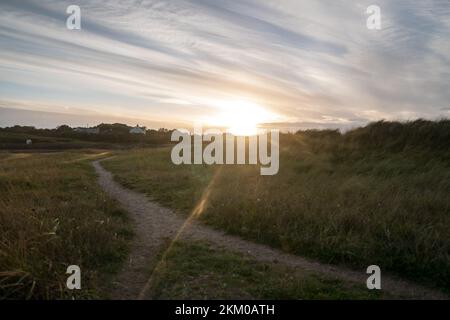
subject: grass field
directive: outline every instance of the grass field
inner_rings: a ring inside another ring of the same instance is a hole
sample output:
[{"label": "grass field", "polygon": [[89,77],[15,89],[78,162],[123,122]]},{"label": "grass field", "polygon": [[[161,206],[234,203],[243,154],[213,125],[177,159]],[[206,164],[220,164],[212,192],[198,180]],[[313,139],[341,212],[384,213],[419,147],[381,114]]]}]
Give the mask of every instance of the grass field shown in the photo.
[{"label": "grass field", "polygon": [[[108,298],[112,282],[123,261],[127,256],[132,235],[131,226],[125,213],[100,190],[90,162],[102,155],[99,151],[44,153],[0,153],[0,299],[89,299]],[[363,285],[338,280],[303,270],[290,268],[274,263],[261,263],[239,254],[212,248],[205,242],[176,242],[170,249],[155,273],[155,282],[151,289],[151,298],[160,299],[368,299],[393,298],[380,292],[368,291]],[[73,264],[80,265],[82,272],[82,290],[66,290],[66,267]],[[148,277],[153,272],[151,263],[148,270]]]},{"label": "grass field", "polygon": [[[99,188],[90,162],[102,155],[98,152],[84,151],[79,152],[47,153],[0,153],[0,256],[0,299],[96,299],[109,297],[111,284],[123,260],[127,257],[132,233],[126,212],[121,211],[115,202],[109,199]],[[151,297],[157,299],[284,299],[369,299],[392,298],[384,294],[369,291],[361,285],[329,278],[303,270],[290,268],[273,263],[260,263],[239,254],[212,248],[205,242],[176,242],[163,261],[164,268],[157,268],[154,285],[151,289]],[[82,272],[82,290],[66,290],[66,267],[73,264],[80,265]],[[149,263],[149,275],[153,271]]]},{"label": "grass field", "polygon": [[[333,131],[315,131],[280,136],[280,172],[274,176],[261,176],[258,166],[208,166],[204,165],[176,166],[170,162],[170,148],[153,148],[113,151],[116,157],[103,161],[105,168],[113,172],[120,183],[145,193],[158,202],[188,215],[203,196],[208,195],[200,219],[213,227],[293,253],[318,259],[327,263],[344,264],[364,272],[368,265],[377,264],[382,270],[450,291],[450,155],[448,122],[402,125],[381,123],[355,130],[343,135]],[[87,299],[108,297],[112,280],[128,254],[132,232],[126,213],[99,188],[91,161],[105,155],[98,151],[83,150],[52,153],[0,153],[0,299]],[[337,299],[353,298],[360,299],[393,298],[385,294],[370,292],[361,286],[280,265],[257,262],[247,257],[210,246],[202,242],[176,242],[163,260],[163,267],[156,270],[156,281],[151,290],[153,298],[162,299],[186,298]],[[70,265],[80,265],[82,272],[82,291],[66,290],[66,268]]]},{"label": "grass field", "polygon": [[118,154],[115,158],[105,162],[105,167],[115,173],[117,180],[125,185],[146,193],[159,202],[188,215],[209,185],[210,192],[201,219],[210,225],[247,238],[281,248],[286,251],[319,259],[328,263],[343,264],[362,270],[373,263],[379,265],[383,271],[393,272],[404,277],[450,290],[450,148],[449,144],[450,130],[448,120],[437,123],[420,121],[405,124],[380,122],[342,135],[335,132],[320,131],[294,135],[282,135],[280,143],[280,172],[274,176],[260,176],[257,166],[176,166],[171,163],[169,148],[136,150]]},{"label": "grass field", "polygon": [[[97,184],[96,176],[90,162],[98,154],[88,151],[78,152],[50,153],[44,154],[32,153],[0,153],[0,299],[65,299],[74,298],[78,299],[108,297],[107,288],[112,276],[116,272],[127,255],[129,239],[132,235],[125,213],[103,193]],[[66,290],[66,270],[69,265],[78,265],[81,269],[81,290]]]},{"label": "grass field", "polygon": [[257,262],[247,257],[221,249],[214,249],[205,242],[198,242],[178,241],[171,249],[164,262],[164,267],[158,269],[152,295],[153,299],[376,299],[395,298],[379,291],[370,291],[362,284],[356,284],[325,277],[321,275],[298,269],[289,268],[282,265]]},{"label": "grass field", "polygon": [[[34,150],[38,152],[46,149],[63,151],[69,149],[110,149],[118,147],[113,144],[104,142],[86,141],[70,137],[43,136],[34,134],[8,132],[0,131],[0,149],[9,150]],[[27,146],[26,142],[28,139],[32,139],[32,144]]]}]

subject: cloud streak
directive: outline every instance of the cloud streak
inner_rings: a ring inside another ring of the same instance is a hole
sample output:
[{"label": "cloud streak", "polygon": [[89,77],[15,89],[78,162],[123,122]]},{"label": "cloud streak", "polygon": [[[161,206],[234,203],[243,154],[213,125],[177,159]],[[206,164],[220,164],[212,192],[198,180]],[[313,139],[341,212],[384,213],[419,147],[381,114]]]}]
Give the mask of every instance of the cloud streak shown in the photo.
[{"label": "cloud streak", "polygon": [[[97,0],[59,1],[54,0],[32,1],[3,0],[0,4],[0,95],[4,106],[17,109],[33,100],[36,105],[32,110],[58,113],[71,107],[83,120],[91,112],[113,116],[156,121],[172,127],[177,122],[192,122],[203,117],[214,117],[217,112],[214,101],[250,99],[279,115],[274,119],[284,128],[287,124],[325,127],[351,127],[382,118],[389,119],[435,118],[448,116],[450,96],[450,4],[445,1],[377,1],[382,10],[382,31],[371,31],[366,28],[366,9],[372,1],[290,1],[286,0],[268,1],[253,0],[215,1],[200,0],[142,1],[131,0],[106,2]],[[71,4],[79,4],[82,14],[82,31],[70,31],[65,28],[65,8]]]}]

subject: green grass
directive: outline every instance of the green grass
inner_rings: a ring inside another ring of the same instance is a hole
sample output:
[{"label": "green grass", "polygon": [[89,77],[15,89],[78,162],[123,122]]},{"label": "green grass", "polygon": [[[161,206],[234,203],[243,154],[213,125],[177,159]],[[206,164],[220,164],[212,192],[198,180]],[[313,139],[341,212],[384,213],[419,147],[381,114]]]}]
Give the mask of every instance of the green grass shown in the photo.
[{"label": "green grass", "polygon": [[105,166],[114,173],[117,180],[127,186],[146,193],[162,204],[188,214],[199,200],[205,189],[211,183],[207,204],[201,218],[206,223],[242,237],[277,247],[289,252],[316,258],[328,263],[345,264],[360,270],[377,263],[384,271],[393,272],[403,277],[449,290],[450,276],[450,157],[448,122],[418,124],[414,122],[400,126],[382,123],[355,130],[345,135],[331,132],[310,132],[294,135],[282,135],[280,142],[280,172],[274,176],[261,176],[257,166],[215,166],[194,165],[176,166],[171,163],[169,148],[136,150],[120,154],[115,158],[105,162]]},{"label": "green grass", "polygon": [[[97,154],[86,151],[45,154],[9,153],[0,153],[0,299],[76,299],[107,297],[107,288],[113,274],[118,270],[128,253],[129,240],[132,235],[125,213],[118,208],[117,204],[103,193],[97,183],[95,173],[90,162]],[[66,270],[69,265],[79,265],[81,269],[81,283],[82,289],[73,291],[66,289]]]},{"label": "green grass", "polygon": [[[78,149],[85,149],[92,148],[90,149],[101,148],[106,149],[114,147],[111,144],[91,141],[84,141],[76,138],[68,137],[44,136],[33,134],[0,131],[0,149],[11,150],[55,150]],[[27,139],[32,139],[32,144],[27,146],[26,142]]]},{"label": "green grass", "polygon": [[172,246],[157,273],[152,292],[152,297],[156,299],[372,299],[393,298],[379,291],[369,291],[364,285],[345,282],[302,270],[290,268],[276,264],[261,263],[245,256],[220,249],[211,248],[206,242],[195,242],[179,241]]},{"label": "green grass", "polygon": [[5,132],[0,131],[0,143],[13,143],[24,144],[24,146],[27,139],[32,139],[34,143],[51,143],[66,142],[70,142],[73,140],[71,139],[62,138],[56,137],[47,137],[39,136],[32,134],[21,133]]},{"label": "green grass", "polygon": [[[28,139],[32,139],[33,144],[44,145],[52,145],[76,143],[83,143],[88,145],[88,143],[83,141],[71,138],[57,137],[45,136],[41,136],[33,134],[20,133],[6,132],[0,132],[0,144],[15,144],[22,145],[27,148],[26,141]],[[91,145],[95,146],[92,142]]]}]

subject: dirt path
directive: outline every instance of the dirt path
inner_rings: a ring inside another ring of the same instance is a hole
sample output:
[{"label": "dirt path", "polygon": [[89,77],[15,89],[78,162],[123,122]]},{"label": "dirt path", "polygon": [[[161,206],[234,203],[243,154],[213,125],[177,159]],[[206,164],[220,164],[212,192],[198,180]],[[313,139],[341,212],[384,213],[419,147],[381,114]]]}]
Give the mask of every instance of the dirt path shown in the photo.
[{"label": "dirt path", "polygon": [[[187,219],[151,201],[143,194],[125,188],[113,180],[113,176],[101,166],[99,161],[94,161],[93,164],[99,177],[99,184],[109,195],[118,200],[129,213],[134,222],[135,239],[129,259],[123,270],[119,275],[112,295],[113,299],[134,299],[148,297],[148,292],[152,283],[152,277],[147,277],[152,271],[148,268],[158,266],[158,254],[175,238],[207,240],[214,245],[245,254],[264,262],[277,262],[292,267],[325,274],[340,279],[365,284],[367,277],[364,269],[359,272],[336,266],[323,264],[306,259],[296,255],[286,254],[279,250],[263,245],[244,240],[238,237],[225,234],[201,224],[193,219]],[[382,274],[382,289],[392,294],[421,299],[446,299],[445,294],[384,274]]]}]

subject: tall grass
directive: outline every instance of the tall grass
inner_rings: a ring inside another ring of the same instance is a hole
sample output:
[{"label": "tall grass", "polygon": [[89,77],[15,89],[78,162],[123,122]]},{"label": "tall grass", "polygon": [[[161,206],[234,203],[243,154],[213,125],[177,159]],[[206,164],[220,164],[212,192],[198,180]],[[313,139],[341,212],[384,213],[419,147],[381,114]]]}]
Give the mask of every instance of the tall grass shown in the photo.
[{"label": "tall grass", "polygon": [[[30,154],[1,154],[0,162],[0,299],[48,299],[89,298],[106,297],[105,291],[111,274],[117,270],[127,253],[127,240],[130,236],[125,214],[99,189],[92,166],[86,161],[94,155],[79,153]],[[81,269],[81,290],[70,291],[66,287],[67,274],[66,270],[69,265],[79,265]]]},{"label": "tall grass", "polygon": [[365,284],[342,281],[299,268],[292,268],[279,264],[258,262],[246,256],[221,249],[212,248],[205,242],[176,241],[165,258],[164,268],[158,269],[155,274],[155,280],[151,294],[152,299],[255,299],[310,299],[314,300],[323,299],[381,299],[404,298],[401,296],[394,296],[378,290],[367,290]]},{"label": "tall grass", "polygon": [[336,131],[304,131],[280,136],[280,172],[274,176],[260,176],[257,166],[174,166],[170,160],[170,149],[142,150],[120,155],[105,163],[120,182],[151,195],[155,200],[186,213],[190,212],[209,184],[211,191],[201,219],[211,225],[253,240],[281,248],[285,251],[317,258],[328,263],[345,264],[364,271],[368,265],[377,264],[384,271],[394,272],[404,277],[450,289],[450,121],[431,122],[420,120],[406,123],[379,122],[342,134]]}]

